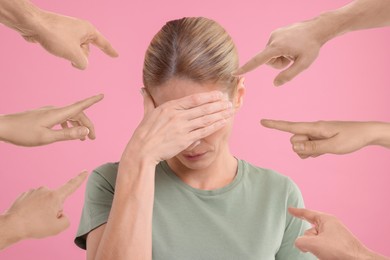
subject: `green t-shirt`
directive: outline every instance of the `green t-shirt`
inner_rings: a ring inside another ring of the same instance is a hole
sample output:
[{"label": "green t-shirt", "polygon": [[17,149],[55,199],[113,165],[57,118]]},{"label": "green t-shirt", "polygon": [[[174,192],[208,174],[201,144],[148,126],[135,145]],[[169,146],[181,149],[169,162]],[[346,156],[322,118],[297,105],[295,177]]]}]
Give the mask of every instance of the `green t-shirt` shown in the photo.
[{"label": "green t-shirt", "polygon": [[[285,260],[304,259],[316,259],[312,254],[302,253],[294,247],[294,240],[310,227],[307,223],[288,214],[287,210],[289,206],[300,207],[304,206],[301,194],[297,186],[288,178],[273,171],[256,167],[242,160],[238,160],[238,171],[233,181],[225,187],[214,190],[199,190],[188,185],[180,180],[164,161],[156,166],[154,207],[153,212],[153,223],[152,240],[153,260],[262,260],[281,259]],[[81,248],[86,249],[86,242],[83,236],[99,226],[107,222],[113,199],[118,167],[118,163],[108,163],[98,168],[90,175],[86,189],[85,202],[75,243]]]}]

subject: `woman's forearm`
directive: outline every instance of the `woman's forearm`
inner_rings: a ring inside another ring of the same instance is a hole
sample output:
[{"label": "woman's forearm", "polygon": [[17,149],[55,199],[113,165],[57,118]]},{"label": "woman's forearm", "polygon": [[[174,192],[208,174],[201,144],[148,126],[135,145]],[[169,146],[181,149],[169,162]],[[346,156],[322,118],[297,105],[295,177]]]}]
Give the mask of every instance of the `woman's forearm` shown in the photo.
[{"label": "woman's forearm", "polygon": [[95,259],[98,260],[108,260],[113,259],[117,260],[126,259],[131,259],[150,260],[152,257],[152,220],[154,196],[155,164],[142,160],[134,158],[134,154],[126,158],[126,153],[120,162],[113,203],[110,215],[100,242]]}]

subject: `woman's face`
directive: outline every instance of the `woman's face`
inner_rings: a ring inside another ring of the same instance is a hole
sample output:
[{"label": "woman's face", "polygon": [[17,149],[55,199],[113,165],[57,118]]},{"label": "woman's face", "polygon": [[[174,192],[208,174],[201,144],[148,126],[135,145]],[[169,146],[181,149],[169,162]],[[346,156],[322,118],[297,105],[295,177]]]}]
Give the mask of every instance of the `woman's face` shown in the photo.
[{"label": "woman's face", "polygon": [[[224,156],[229,154],[228,139],[232,128],[233,118],[231,118],[223,128],[212,134],[200,140],[200,143],[195,147],[188,148],[175,156],[172,160],[178,166],[193,170],[200,170],[208,167],[219,158],[223,160]],[[149,89],[149,91],[155,103],[156,107],[168,101],[182,98],[193,94],[218,90],[222,91],[222,86],[215,84],[200,84],[184,79],[173,78],[164,84],[155,88]],[[234,110],[238,109],[240,104],[237,105],[236,98],[239,102],[243,99],[236,94],[232,101]],[[244,93],[243,88],[237,87],[237,93]],[[229,98],[227,94],[225,98]],[[239,84],[242,84],[241,80]]]}]

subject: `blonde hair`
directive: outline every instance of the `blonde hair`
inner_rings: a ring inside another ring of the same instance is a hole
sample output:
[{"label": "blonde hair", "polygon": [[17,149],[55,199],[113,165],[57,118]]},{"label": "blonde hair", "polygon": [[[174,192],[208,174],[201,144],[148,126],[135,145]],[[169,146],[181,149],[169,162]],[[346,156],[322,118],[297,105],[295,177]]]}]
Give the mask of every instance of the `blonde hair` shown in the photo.
[{"label": "blonde hair", "polygon": [[187,79],[200,84],[209,83],[219,83],[225,86],[229,94],[233,91],[238,83],[238,79],[230,74],[238,67],[238,55],[236,47],[232,39],[225,29],[216,22],[207,18],[199,17],[190,17],[167,22],[157,34],[153,38],[146,52],[143,70],[143,81],[145,88],[156,87],[161,85],[174,77]]}]

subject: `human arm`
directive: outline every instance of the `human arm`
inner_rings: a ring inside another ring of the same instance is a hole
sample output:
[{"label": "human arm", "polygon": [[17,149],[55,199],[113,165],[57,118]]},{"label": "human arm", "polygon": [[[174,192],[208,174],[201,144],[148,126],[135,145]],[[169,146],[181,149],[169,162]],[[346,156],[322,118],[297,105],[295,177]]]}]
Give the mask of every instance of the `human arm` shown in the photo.
[{"label": "human arm", "polygon": [[303,159],[310,157],[316,157],[320,155],[328,153],[335,154],[347,154],[358,150],[369,145],[379,145],[390,149],[390,123],[380,122],[354,122],[332,121],[304,122],[293,122],[274,120],[262,120],[261,124],[266,127],[282,131],[288,132],[293,134],[290,140],[294,151]]},{"label": "human arm", "polygon": [[[95,132],[93,124],[83,111],[103,99],[104,95],[100,94],[77,102],[71,105],[59,108],[51,107],[46,107],[21,113],[5,115],[0,115],[0,141],[3,141],[22,146],[35,146],[44,145],[59,141],[80,139],[84,141],[87,135],[91,140],[96,138]],[[51,129],[57,125],[61,125],[63,129],[59,130]],[[68,123],[72,124],[69,127]]]},{"label": "human arm", "polygon": [[103,52],[112,57],[117,57],[118,55],[111,45],[104,37],[92,24],[87,21],[71,17],[61,15],[45,11],[35,6],[30,2],[26,0],[0,0],[0,22],[12,29],[18,31],[24,39],[30,42],[37,42],[51,54],[70,60],[73,66],[79,69],[85,69],[88,63],[89,48],[89,44],[93,44],[100,48]]},{"label": "human arm", "polygon": [[37,189],[33,189],[20,195],[8,210],[4,214],[0,215],[0,250],[5,248],[24,239],[37,238],[42,238],[55,235],[66,229],[70,223],[63,211],[63,204],[68,196],[75,192],[84,181],[88,173],[84,172],[69,181],[57,190],[50,190],[44,186]]},{"label": "human arm", "polygon": [[[317,57],[322,46],[328,41],[338,36],[346,33],[352,31],[377,27],[390,26],[390,2],[387,0],[355,0],[349,4],[336,10],[326,12],[310,20],[297,23],[278,29],[272,32],[269,40],[265,49],[258,54],[239,69],[233,74],[238,75],[246,73],[265,63],[277,69],[285,69],[277,75],[274,81],[274,86],[279,86],[291,80],[312,64]],[[287,67],[292,62],[292,66]]]},{"label": "human arm", "polygon": [[296,240],[295,244],[302,252],[310,252],[322,260],[389,260],[390,258],[380,255],[370,250],[361,243],[347,228],[343,223],[334,216],[320,212],[299,208],[289,208],[289,211],[292,216],[303,219],[311,223],[313,227],[307,230],[304,235],[300,237]]},{"label": "human arm", "polygon": [[152,216],[154,197],[154,178],[156,165],[161,161],[171,158],[202,138],[213,133],[225,125],[227,119],[233,115],[231,103],[226,100],[225,101],[222,92],[215,92],[202,93],[167,102],[156,108],[150,96],[144,92],[144,103],[145,111],[144,118],[135,131],[127,145],[120,161],[115,187],[115,192],[109,217],[107,223],[91,231],[87,236],[87,256],[89,260],[96,259],[152,259]]}]

